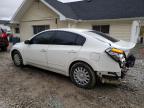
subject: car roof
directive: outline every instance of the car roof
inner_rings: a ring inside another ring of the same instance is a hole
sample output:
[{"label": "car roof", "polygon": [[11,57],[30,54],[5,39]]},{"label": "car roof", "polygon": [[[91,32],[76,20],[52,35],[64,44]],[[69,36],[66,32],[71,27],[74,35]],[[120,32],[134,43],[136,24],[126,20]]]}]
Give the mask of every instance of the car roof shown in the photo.
[{"label": "car roof", "polygon": [[77,33],[81,33],[87,31],[91,31],[87,29],[72,28],[61,28],[59,29],[55,29],[45,30],[48,31],[56,31],[56,30],[60,31],[64,31]]}]

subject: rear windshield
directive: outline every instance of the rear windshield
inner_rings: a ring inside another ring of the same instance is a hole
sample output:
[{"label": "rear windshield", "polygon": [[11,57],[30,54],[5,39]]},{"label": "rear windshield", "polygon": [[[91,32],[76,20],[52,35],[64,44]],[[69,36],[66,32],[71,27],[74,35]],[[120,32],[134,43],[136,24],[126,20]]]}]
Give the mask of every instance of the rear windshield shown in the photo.
[{"label": "rear windshield", "polygon": [[87,31],[90,33],[96,34],[112,42],[118,42],[119,40],[112,37],[104,33],[96,31]]}]

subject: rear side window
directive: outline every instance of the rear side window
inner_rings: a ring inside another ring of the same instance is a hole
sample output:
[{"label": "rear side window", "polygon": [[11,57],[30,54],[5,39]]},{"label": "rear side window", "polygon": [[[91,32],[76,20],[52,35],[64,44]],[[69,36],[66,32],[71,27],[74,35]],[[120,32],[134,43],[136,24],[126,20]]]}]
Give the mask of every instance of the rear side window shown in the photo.
[{"label": "rear side window", "polygon": [[54,34],[54,32],[52,31],[48,31],[41,33],[36,36],[31,40],[31,44],[50,44],[51,38]]},{"label": "rear side window", "polygon": [[86,38],[82,36],[78,36],[76,41],[76,45],[77,45],[83,46],[84,42],[85,44]]},{"label": "rear side window", "polygon": [[82,38],[80,38],[82,37],[77,34],[69,32],[61,31],[57,31],[57,32],[53,39],[52,40],[52,44],[59,45],[82,45],[84,43],[84,39]]}]

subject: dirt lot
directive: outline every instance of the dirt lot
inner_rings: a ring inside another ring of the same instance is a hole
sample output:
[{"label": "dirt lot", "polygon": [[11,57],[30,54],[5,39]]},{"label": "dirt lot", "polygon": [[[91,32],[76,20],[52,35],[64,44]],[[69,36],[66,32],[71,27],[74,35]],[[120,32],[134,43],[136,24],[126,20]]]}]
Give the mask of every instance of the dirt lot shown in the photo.
[{"label": "dirt lot", "polygon": [[133,51],[137,57],[137,59],[135,67],[130,70],[127,76],[124,80],[125,80],[120,86],[108,85],[108,84],[96,86],[95,89],[91,90],[86,90],[78,88],[74,85],[71,83],[70,79],[66,77],[61,75],[55,74],[51,72],[39,69],[32,67],[18,68],[14,66],[10,58],[10,56],[8,52],[0,52],[0,108],[144,108],[144,57],[141,56],[140,53],[142,54],[143,53],[140,46]]}]

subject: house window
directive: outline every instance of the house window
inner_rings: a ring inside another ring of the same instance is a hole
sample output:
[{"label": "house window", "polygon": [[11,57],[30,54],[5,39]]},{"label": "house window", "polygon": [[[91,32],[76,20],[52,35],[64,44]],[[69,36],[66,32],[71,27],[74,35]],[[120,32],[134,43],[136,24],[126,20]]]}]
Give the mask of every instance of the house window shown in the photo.
[{"label": "house window", "polygon": [[140,36],[144,36],[144,26],[141,26],[140,31]]},{"label": "house window", "polygon": [[15,33],[18,34],[20,33],[20,29],[18,28],[19,27],[15,28]]},{"label": "house window", "polygon": [[40,0],[35,0],[35,2],[40,2]]},{"label": "house window", "polygon": [[36,34],[40,32],[51,28],[50,27],[49,25],[36,25],[34,26],[33,27],[33,33]]},{"label": "house window", "polygon": [[93,29],[94,30],[108,34],[109,34],[110,29],[110,25],[95,25],[92,27]]}]

